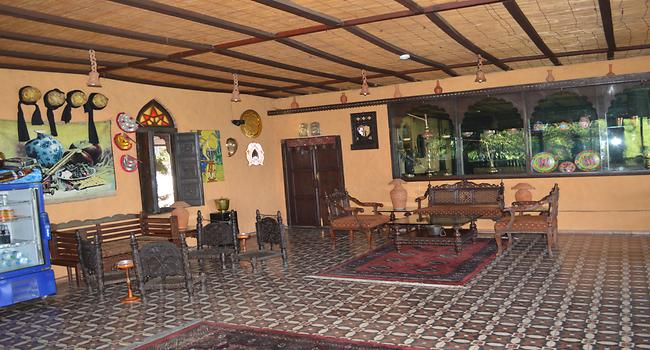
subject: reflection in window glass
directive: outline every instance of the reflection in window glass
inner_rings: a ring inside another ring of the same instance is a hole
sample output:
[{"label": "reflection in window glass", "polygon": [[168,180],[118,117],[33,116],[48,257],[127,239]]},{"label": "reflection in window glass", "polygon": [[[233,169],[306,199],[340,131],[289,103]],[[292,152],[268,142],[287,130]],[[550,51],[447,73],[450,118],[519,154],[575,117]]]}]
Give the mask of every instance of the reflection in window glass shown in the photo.
[{"label": "reflection in window glass", "polygon": [[407,177],[414,177],[418,175],[431,176],[445,176],[456,174],[455,147],[453,125],[446,111],[439,107],[431,105],[422,105],[408,112],[401,120],[397,135],[401,174]]},{"label": "reflection in window glass", "polygon": [[506,174],[525,173],[525,147],[523,135],[523,121],[520,114],[511,102],[496,97],[486,97],[470,106],[465,113],[461,126],[463,145],[463,159],[465,174],[494,174],[501,173]]},{"label": "reflection in window glass", "polygon": [[155,135],[153,139],[154,143],[155,166],[156,172],[157,195],[159,208],[163,208],[170,207],[174,202],[174,180],[171,162],[171,152],[169,135]]},{"label": "reflection in window glass", "polygon": [[563,172],[570,173],[576,171],[586,172],[599,171],[601,167],[600,148],[597,114],[595,109],[587,97],[568,91],[560,91],[551,94],[538,102],[534,109],[531,120],[531,143],[532,153],[531,166],[534,172],[541,173]]},{"label": "reflection in window glass", "polygon": [[650,126],[649,122],[650,108],[650,88],[641,86],[627,89],[615,96],[608,109],[607,114],[608,149],[610,170],[618,171],[650,168]]}]

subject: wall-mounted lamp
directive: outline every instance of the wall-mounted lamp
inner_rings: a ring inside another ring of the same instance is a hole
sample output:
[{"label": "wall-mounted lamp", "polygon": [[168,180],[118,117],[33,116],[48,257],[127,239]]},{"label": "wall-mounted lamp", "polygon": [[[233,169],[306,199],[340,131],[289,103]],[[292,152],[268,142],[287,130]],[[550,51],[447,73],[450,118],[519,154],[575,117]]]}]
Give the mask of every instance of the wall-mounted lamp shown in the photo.
[{"label": "wall-mounted lamp", "polygon": [[245,120],[237,119],[235,120],[231,120],[232,124],[234,124],[236,126],[240,126],[245,124]]},{"label": "wall-mounted lamp", "polygon": [[101,87],[100,77],[98,72],[97,69],[97,64],[96,60],[95,51],[91,49],[90,51],[89,49],[89,56],[91,68],[91,70],[89,73],[87,82],[87,86],[92,87]]}]

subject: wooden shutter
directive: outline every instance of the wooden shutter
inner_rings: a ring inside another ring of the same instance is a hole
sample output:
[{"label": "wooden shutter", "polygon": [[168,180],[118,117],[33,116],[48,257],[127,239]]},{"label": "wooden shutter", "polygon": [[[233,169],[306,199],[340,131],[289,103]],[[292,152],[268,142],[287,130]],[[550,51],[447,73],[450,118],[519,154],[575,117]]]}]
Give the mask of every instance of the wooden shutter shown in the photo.
[{"label": "wooden shutter", "polygon": [[157,196],[157,192],[154,149],[153,144],[153,132],[145,130],[139,130],[136,134],[136,143],[140,184],[142,207],[142,211],[149,213],[158,213],[159,211]]},{"label": "wooden shutter", "polygon": [[175,201],[184,201],[193,206],[204,205],[204,198],[201,174],[200,169],[200,157],[199,138],[196,133],[177,133],[173,135],[173,145],[176,189]]}]

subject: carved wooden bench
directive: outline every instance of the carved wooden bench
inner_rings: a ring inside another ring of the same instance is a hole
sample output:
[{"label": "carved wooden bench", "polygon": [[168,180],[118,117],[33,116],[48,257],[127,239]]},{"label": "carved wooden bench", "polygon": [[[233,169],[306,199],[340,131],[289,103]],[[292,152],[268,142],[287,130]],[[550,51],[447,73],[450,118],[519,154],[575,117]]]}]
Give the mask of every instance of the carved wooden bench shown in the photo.
[{"label": "carved wooden bench", "polygon": [[169,240],[179,245],[180,236],[176,216],[165,218],[149,217],[145,215],[131,214],[119,214],[114,216],[88,220],[76,220],[52,225],[51,234],[51,239],[49,243],[52,264],[66,267],[68,271],[68,282],[71,283],[71,270],[74,266],[77,285],[79,281],[79,257],[77,251],[77,242],[75,234],[78,230],[83,237],[91,239],[98,234],[101,241],[103,265],[105,270],[110,270],[115,262],[124,259],[131,259],[130,236],[132,232],[139,240]]},{"label": "carved wooden bench", "polygon": [[[418,208],[415,213],[426,215],[467,215],[478,216],[482,219],[491,219],[496,221],[503,216],[504,206],[504,186],[503,182],[497,185],[482,183],[478,184],[467,180],[462,180],[453,184],[446,184],[435,186],[429,184],[427,189],[423,196],[416,198]],[[425,199],[428,199],[426,206],[422,206]]]}]

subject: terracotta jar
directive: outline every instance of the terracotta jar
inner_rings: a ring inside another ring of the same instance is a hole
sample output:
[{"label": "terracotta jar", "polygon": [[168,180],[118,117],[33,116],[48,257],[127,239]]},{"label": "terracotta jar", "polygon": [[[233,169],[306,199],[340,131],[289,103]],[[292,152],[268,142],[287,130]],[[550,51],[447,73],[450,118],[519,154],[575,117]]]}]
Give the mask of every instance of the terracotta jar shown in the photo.
[{"label": "terracotta jar", "polygon": [[535,189],[533,186],[527,183],[519,183],[512,187],[512,189],[517,189],[517,192],[515,192],[515,200],[519,202],[528,201],[532,201],[532,193],[528,190]]},{"label": "terracotta jar", "polygon": [[395,179],[388,183],[395,186],[390,192],[391,201],[394,209],[405,209],[407,200],[407,190],[401,186],[407,182],[401,179]]},{"label": "terracotta jar", "polygon": [[188,225],[189,216],[189,212],[186,208],[190,207],[190,205],[183,201],[177,201],[172,204],[171,207],[174,208],[171,213],[172,216],[176,216],[177,218],[179,229],[182,231],[187,229]]}]

